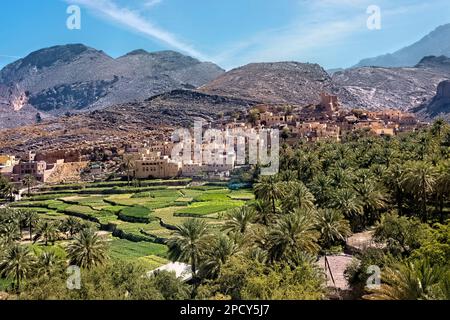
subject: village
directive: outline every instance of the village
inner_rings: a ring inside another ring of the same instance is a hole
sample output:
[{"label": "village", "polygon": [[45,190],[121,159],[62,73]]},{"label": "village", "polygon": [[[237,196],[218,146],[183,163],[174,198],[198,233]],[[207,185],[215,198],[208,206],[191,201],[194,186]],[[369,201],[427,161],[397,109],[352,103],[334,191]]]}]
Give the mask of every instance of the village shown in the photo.
[{"label": "village", "polygon": [[[221,150],[228,150],[228,155],[225,151],[212,163],[203,158],[187,162],[172,159],[172,152],[175,144],[170,135],[165,134],[152,141],[131,141],[126,144],[116,145],[113,138],[110,143],[82,148],[71,147],[67,149],[47,150],[32,150],[25,154],[8,154],[0,155],[0,174],[19,187],[27,176],[31,176],[36,184],[74,182],[81,179],[91,181],[97,181],[119,176],[135,179],[167,179],[181,177],[211,180],[226,180],[238,165],[235,152],[232,156],[225,145]],[[414,131],[429,124],[421,122],[412,114],[394,110],[369,111],[357,110],[348,110],[341,107],[337,97],[323,92],[320,96],[320,104],[312,106],[302,107],[279,105],[259,105],[249,110],[246,114],[221,116],[215,121],[205,124],[205,128],[212,128],[220,130],[247,130],[278,129],[280,133],[280,143],[285,143],[293,146],[299,142],[314,143],[328,140],[338,142],[349,133],[358,132],[375,136],[394,136],[406,132]],[[248,138],[245,143],[249,143]]]}]

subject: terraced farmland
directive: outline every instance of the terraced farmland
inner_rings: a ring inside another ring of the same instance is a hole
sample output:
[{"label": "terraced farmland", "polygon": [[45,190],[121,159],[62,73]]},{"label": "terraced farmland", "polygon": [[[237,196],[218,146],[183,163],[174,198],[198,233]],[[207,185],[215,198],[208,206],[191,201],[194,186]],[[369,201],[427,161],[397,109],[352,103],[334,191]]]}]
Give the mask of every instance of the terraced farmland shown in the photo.
[{"label": "terraced farmland", "polygon": [[212,230],[219,230],[223,222],[222,218],[227,211],[244,205],[247,201],[251,201],[254,197],[251,190],[245,190],[233,191],[223,186],[212,186],[208,185],[192,187],[188,186],[189,180],[174,180],[168,181],[157,180],[141,182],[141,186],[128,187],[125,182],[110,183],[106,182],[80,185],[67,185],[49,186],[28,198],[13,204],[14,207],[31,209],[37,212],[41,218],[60,222],[70,216],[74,216],[97,224],[100,230],[109,232],[110,255],[112,259],[140,262],[149,268],[155,268],[167,262],[167,247],[164,242],[174,234],[173,229],[187,219],[192,218],[204,219],[212,226]]}]

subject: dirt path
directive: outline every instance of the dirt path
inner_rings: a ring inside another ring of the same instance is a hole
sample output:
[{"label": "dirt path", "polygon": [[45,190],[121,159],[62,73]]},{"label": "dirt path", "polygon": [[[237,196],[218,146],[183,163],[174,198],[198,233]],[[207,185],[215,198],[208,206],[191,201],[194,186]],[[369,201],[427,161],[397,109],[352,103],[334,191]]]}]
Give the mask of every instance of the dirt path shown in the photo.
[{"label": "dirt path", "polygon": [[[327,286],[330,287],[339,289],[344,290],[350,290],[349,286],[344,276],[344,273],[347,268],[352,262],[354,258],[353,256],[344,254],[340,254],[342,255],[338,255],[326,256],[330,267],[326,267],[325,262],[325,257],[321,257],[318,262],[320,267],[325,271],[327,278]],[[330,270],[331,269],[332,276],[331,277]]]}]

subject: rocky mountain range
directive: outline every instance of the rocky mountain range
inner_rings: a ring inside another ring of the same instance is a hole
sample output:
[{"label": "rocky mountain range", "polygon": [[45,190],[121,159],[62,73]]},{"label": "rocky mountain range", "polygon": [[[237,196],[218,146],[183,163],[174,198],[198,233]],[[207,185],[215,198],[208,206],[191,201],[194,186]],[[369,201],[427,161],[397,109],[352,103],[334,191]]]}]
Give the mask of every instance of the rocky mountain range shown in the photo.
[{"label": "rocky mountain range", "polygon": [[438,86],[437,92],[433,99],[428,103],[426,103],[416,108],[414,111],[428,118],[440,117],[450,121],[450,81],[446,80],[446,81],[441,82]]},{"label": "rocky mountain range", "polygon": [[30,121],[29,117],[24,118],[23,108],[27,109],[26,114],[32,114],[31,121],[37,112],[41,112],[43,117],[59,115],[72,112],[101,109],[112,105],[141,100],[176,89],[192,89],[211,81],[224,72],[221,68],[214,64],[200,61],[173,51],[166,51],[151,53],[141,50],[136,50],[116,59],[109,56],[103,52],[80,44],[73,44],[48,48],[37,51],[7,66],[0,71],[0,110],[2,114],[8,113],[8,121],[0,122],[0,127],[20,125]]},{"label": "rocky mountain range", "polygon": [[[172,125],[186,125],[199,117],[208,119],[217,115],[261,103],[305,106],[318,103],[321,91],[337,94],[344,108],[361,108],[372,109],[391,108],[416,111],[424,118],[431,118],[449,111],[440,103],[431,105],[440,83],[450,79],[450,59],[446,56],[423,56],[414,67],[361,67],[344,70],[333,70],[332,75],[316,64],[293,62],[253,63],[226,72],[216,65],[198,60],[172,51],[150,53],[143,50],[136,50],[115,59],[103,52],[80,44],[74,44],[38,50],[0,70],[0,129],[17,127],[63,116],[85,113],[79,117],[90,117],[93,113],[113,124],[123,120],[125,124],[148,122]],[[448,39],[439,38],[449,30],[450,24],[441,27],[422,40],[429,44],[439,43],[440,47],[445,47]],[[422,47],[416,44],[412,48]]]},{"label": "rocky mountain range", "polygon": [[346,106],[352,108],[374,109],[391,108],[406,111],[413,109],[428,102],[433,98],[439,83],[445,80],[450,80],[450,59],[444,56],[438,57],[429,56],[422,59],[415,67],[401,68],[366,67],[354,68],[334,73],[332,77],[334,93],[338,95],[342,103]]},{"label": "rocky mountain range", "polygon": [[332,80],[328,73],[319,65],[315,64],[292,62],[279,62],[277,63],[254,63],[238,68],[232,70],[222,75],[205,85],[199,88],[199,91],[211,94],[236,97],[247,99],[256,100],[264,103],[279,104],[287,104],[306,105],[320,102],[320,92],[325,91],[330,91],[332,88]]},{"label": "rocky mountain range", "polygon": [[450,24],[446,24],[441,26],[440,26],[430,33],[415,43],[399,50],[393,53],[371,58],[365,59],[359,62],[355,67],[371,66],[388,67],[410,67],[415,66],[424,56],[440,56],[442,55],[450,57]]}]

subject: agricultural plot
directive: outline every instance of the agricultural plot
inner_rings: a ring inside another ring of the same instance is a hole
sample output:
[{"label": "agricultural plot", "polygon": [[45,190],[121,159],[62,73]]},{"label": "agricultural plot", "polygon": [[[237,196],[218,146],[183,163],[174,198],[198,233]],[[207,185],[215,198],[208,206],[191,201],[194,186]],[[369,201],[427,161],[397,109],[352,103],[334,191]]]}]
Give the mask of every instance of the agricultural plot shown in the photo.
[{"label": "agricultural plot", "polygon": [[222,216],[227,211],[245,205],[246,201],[254,199],[251,190],[232,191],[219,185],[210,186],[186,187],[186,180],[176,180],[166,184],[162,181],[146,182],[140,187],[129,187],[122,182],[104,183],[85,185],[66,185],[48,187],[43,191],[12,205],[17,208],[31,209],[37,212],[41,218],[54,221],[61,221],[70,216],[75,216],[98,224],[100,229],[111,232],[112,239],[109,243],[110,257],[114,259],[139,262],[148,267],[156,268],[166,263],[167,253],[168,248],[163,243],[174,234],[173,229],[191,217],[196,218],[202,218],[215,230],[219,230],[223,223]]},{"label": "agricultural plot", "polygon": [[121,239],[115,239],[109,243],[109,250],[111,258],[121,261],[130,262],[138,262],[150,270],[155,269],[167,263],[168,263],[167,256],[167,247],[164,245],[145,242],[133,242]]}]

